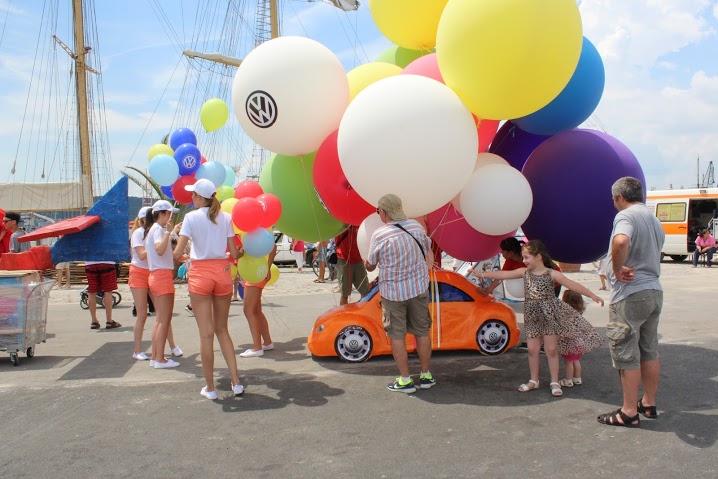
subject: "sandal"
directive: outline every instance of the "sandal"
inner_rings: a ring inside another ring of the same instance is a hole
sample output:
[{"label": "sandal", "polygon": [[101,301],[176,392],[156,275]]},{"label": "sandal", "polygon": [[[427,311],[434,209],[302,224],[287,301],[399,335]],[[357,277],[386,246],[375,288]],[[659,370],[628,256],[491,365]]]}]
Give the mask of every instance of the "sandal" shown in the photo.
[{"label": "sandal", "polygon": [[[121,324],[114,321],[110,321],[112,322],[106,322],[106,326],[105,329],[112,329],[119,328],[122,326]],[[99,323],[98,326],[99,328]]]},{"label": "sandal", "polygon": [[559,381],[559,385],[562,387],[566,387],[570,388],[574,386],[574,381],[571,379],[562,379]]},{"label": "sandal", "polygon": [[644,406],[640,399],[637,406],[638,413],[642,414],[645,418],[652,419],[656,419],[658,416],[656,406]]},{"label": "sandal", "polygon": [[519,388],[518,389],[519,392],[527,392],[538,388],[539,386],[539,381],[529,380],[527,384],[521,384]]},{"label": "sandal", "polygon": [[559,383],[555,382],[551,382],[550,384],[551,392],[552,396],[557,397],[563,396],[563,392]]},{"label": "sandal", "polygon": [[91,329],[96,330],[96,329],[100,329],[101,326],[99,322],[91,322]]},{"label": "sandal", "polygon": [[321,279],[318,278],[313,281],[315,283],[325,283],[325,280]]},{"label": "sandal", "polygon": [[[598,416],[597,421],[602,424],[614,426],[636,428],[640,426],[640,421],[638,413],[633,417],[627,416],[619,407],[616,411]],[[622,422],[618,422],[620,418]]]}]

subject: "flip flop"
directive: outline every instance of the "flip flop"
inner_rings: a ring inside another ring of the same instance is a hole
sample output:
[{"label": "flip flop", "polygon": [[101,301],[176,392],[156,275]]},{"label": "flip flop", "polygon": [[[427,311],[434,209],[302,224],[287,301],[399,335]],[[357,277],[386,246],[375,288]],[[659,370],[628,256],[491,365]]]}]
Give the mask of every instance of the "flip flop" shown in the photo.
[{"label": "flip flop", "polygon": [[315,278],[314,283],[325,283],[325,281],[321,279],[316,279]]}]

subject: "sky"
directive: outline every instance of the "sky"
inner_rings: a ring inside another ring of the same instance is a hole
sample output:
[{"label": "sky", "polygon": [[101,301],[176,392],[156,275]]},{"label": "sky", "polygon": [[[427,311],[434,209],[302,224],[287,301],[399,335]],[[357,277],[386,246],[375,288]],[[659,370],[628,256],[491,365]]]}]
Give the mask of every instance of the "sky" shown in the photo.
[{"label": "sky", "polygon": [[[710,160],[718,163],[718,0],[583,0],[579,2],[585,36],[596,45],[606,68],[606,87],[600,104],[584,127],[601,128],[627,145],[642,164],[649,188],[696,187],[699,155],[701,178]],[[206,74],[207,66],[181,58],[182,48],[208,49],[230,39],[238,50],[251,50],[255,1],[232,1],[233,8],[244,9],[245,15],[231,32],[203,12],[206,5],[225,5],[224,0],[95,0],[97,42],[89,59],[101,68],[112,175],[116,180],[127,165],[146,169],[146,151],[188,115],[196,121],[200,105],[197,85],[231,103],[228,87],[232,75],[227,73],[213,84],[195,80]],[[0,146],[0,182],[41,182],[40,157],[46,161],[46,179],[59,179],[62,169],[56,140],[49,139],[50,147],[38,148],[37,123],[54,123],[68,108],[62,96],[37,90],[50,76],[51,64],[41,52],[56,49],[56,90],[67,89],[69,63],[64,52],[55,46],[46,20],[51,18],[58,37],[71,44],[69,0],[0,0]],[[344,13],[321,1],[281,0],[282,34],[307,36],[324,44],[338,56],[347,71],[374,59],[391,44],[377,29],[364,0],[358,12]],[[241,138],[228,147],[217,146],[207,137],[207,152],[220,161],[239,168],[245,174],[250,169],[251,141],[242,138],[236,119],[230,118],[224,135]],[[56,8],[58,15],[47,15]],[[10,173],[15,161],[16,174]]]}]

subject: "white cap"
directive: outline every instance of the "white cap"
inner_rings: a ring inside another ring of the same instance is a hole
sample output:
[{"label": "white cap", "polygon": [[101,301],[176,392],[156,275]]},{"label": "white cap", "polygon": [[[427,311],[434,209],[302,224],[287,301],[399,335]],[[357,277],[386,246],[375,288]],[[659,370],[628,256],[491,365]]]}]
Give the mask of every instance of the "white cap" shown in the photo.
[{"label": "white cap", "polygon": [[169,201],[163,200],[157,200],[152,207],[152,211],[153,213],[161,211],[170,211],[174,213],[179,211],[179,209],[175,208],[173,208]]},{"label": "white cap", "polygon": [[138,213],[138,218],[142,219],[146,218],[148,212],[152,210],[152,207],[148,206],[145,206],[140,209]]},{"label": "white cap", "polygon": [[200,196],[204,198],[209,199],[213,197],[216,192],[216,188],[210,180],[206,179],[199,179],[197,182],[191,185],[186,185],[185,188],[186,191],[195,192]]}]

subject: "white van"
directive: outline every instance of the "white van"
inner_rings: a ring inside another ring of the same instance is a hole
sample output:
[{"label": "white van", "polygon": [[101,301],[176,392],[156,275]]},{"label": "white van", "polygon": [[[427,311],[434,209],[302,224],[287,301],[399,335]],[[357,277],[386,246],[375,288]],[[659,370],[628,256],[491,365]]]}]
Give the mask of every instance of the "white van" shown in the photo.
[{"label": "white van", "polygon": [[711,228],[715,237],[718,214],[718,188],[696,188],[692,189],[666,190],[656,190],[647,192],[647,205],[660,221],[666,235],[665,243],[661,255],[669,255],[675,262],[680,262],[695,251],[695,240],[700,230],[707,227]]}]

